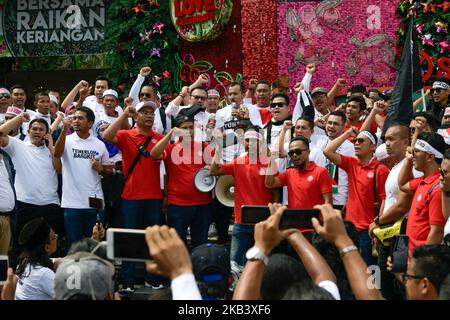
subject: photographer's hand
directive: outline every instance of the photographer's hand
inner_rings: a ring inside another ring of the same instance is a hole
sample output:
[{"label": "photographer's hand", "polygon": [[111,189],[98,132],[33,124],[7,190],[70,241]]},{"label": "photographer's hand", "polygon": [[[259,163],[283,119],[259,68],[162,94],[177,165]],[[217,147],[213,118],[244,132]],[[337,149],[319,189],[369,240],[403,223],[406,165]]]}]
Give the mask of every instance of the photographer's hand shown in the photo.
[{"label": "photographer's hand", "polygon": [[189,253],[184,243],[178,235],[175,229],[165,226],[154,226],[146,228],[146,239],[153,262],[147,263],[147,271],[168,277],[172,280],[183,274],[192,274],[192,265]]}]

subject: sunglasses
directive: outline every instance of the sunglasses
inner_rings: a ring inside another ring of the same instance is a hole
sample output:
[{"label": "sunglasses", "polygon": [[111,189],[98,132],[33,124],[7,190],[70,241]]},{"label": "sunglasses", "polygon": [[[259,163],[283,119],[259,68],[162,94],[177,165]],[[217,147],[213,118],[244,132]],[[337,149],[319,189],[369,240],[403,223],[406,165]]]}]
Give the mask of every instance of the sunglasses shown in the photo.
[{"label": "sunglasses", "polygon": [[6,99],[11,98],[9,97],[11,96],[6,93],[2,93],[4,94],[0,94],[0,99],[3,98],[8,98]]},{"label": "sunglasses", "polygon": [[282,102],[278,103],[271,103],[270,108],[274,108],[278,107],[281,108],[286,106],[288,104],[284,103],[281,103]]},{"label": "sunglasses", "polygon": [[309,150],[307,149],[303,149],[297,148],[299,149],[294,149],[289,151],[288,154],[291,157],[295,155],[301,155],[303,152]]},{"label": "sunglasses", "polygon": [[432,93],[436,92],[437,93],[439,94],[440,93],[442,89],[440,88],[433,88],[429,91]]}]

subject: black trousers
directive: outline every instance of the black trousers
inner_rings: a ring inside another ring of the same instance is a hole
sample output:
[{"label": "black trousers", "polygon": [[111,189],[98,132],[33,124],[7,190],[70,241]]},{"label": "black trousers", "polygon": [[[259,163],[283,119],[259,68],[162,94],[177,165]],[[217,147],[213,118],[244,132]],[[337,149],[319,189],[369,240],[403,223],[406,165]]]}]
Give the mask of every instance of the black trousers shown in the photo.
[{"label": "black trousers", "polygon": [[121,194],[123,190],[124,184],[124,179],[123,175],[119,173],[120,174],[109,175],[102,177],[102,187],[104,195],[105,203],[105,227],[121,227],[121,213],[122,203]]},{"label": "black trousers", "polygon": [[43,217],[46,221],[56,233],[60,236],[65,234],[64,221],[64,217],[63,212],[60,206],[56,204],[42,205],[35,205],[21,202],[17,200],[17,207],[14,232],[15,236],[18,238],[23,227],[27,223],[33,219],[39,217]]},{"label": "black trousers", "polygon": [[[17,208],[14,217],[14,226],[12,229],[12,233],[13,249],[10,254],[11,258],[11,265],[13,268],[16,264],[16,258],[20,255],[21,249],[19,242],[19,238],[20,232],[25,225],[25,224],[34,219],[42,216],[59,237],[58,242],[58,249],[63,249],[63,236],[65,235],[64,216],[63,211],[60,206],[56,204],[42,205],[34,205],[17,201]],[[55,256],[61,255],[63,253],[58,250],[55,254]]]},{"label": "black trousers", "polygon": [[232,215],[234,208],[227,207],[222,204],[214,197],[211,207],[213,212],[213,220],[217,229],[218,233],[218,239],[217,243],[222,244],[230,242],[230,238],[228,232],[229,227]]}]

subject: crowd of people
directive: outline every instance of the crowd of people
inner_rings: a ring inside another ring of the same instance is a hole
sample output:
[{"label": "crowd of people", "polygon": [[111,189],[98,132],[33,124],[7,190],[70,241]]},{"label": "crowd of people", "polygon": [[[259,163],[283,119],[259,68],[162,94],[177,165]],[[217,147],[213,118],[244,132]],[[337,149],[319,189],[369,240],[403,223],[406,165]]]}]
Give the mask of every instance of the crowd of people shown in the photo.
[{"label": "crowd of people", "polygon": [[[410,123],[386,121],[393,90],[380,91],[357,84],[348,88],[346,98],[337,95],[346,89],[346,79],[338,79],[330,91],[322,87],[310,88],[316,65],[308,64],[302,81],[295,85],[296,101],[291,103],[286,91],[265,80],[251,79],[247,87],[237,81],[229,84],[225,96],[207,87],[208,79],[203,75],[169,100],[161,98],[157,85],[150,81],[151,67],[143,67],[121,106],[118,94],[106,76],[99,76],[92,85],[83,79],[63,98],[54,90],[35,94],[32,109],[23,85],[0,89],[0,255],[8,255],[10,267],[1,299],[117,299],[118,282],[123,292],[132,293],[137,285],[136,262],[122,261],[119,276],[115,275],[116,261],[108,261],[102,242],[107,228],[146,229],[146,240],[153,260],[147,264],[144,285],[155,289],[153,299],[450,299],[450,83],[448,79],[436,79],[427,93],[412,105],[413,116]],[[211,176],[234,176],[234,209],[226,205],[212,191],[206,192],[196,187],[195,175],[206,168]],[[286,209],[320,209],[321,218],[312,220],[314,228],[279,230],[279,222]],[[242,223],[242,206],[267,206],[271,213],[268,219],[253,225]],[[76,265],[82,272],[81,286],[70,287],[68,271]],[[213,244],[209,237],[212,224],[217,231],[217,239]],[[401,254],[408,264],[399,269]],[[368,286],[370,277],[375,277],[376,286]]]}]

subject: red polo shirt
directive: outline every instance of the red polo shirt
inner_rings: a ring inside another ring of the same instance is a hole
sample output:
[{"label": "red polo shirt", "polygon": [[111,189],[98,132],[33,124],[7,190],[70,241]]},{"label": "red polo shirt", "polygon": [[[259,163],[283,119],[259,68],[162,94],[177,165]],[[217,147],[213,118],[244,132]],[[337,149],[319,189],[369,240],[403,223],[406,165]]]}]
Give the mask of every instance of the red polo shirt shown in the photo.
[{"label": "red polo shirt", "polygon": [[386,198],[385,189],[385,183],[389,173],[389,169],[380,163],[375,159],[367,166],[363,166],[357,158],[345,156],[341,155],[341,163],[339,167],[346,171],[348,175],[348,198],[346,214],[346,218],[353,223],[358,231],[367,230],[375,217],[374,204],[375,200],[374,189],[374,168],[378,164],[376,175],[376,184],[378,196],[378,203],[381,207],[381,202]]},{"label": "red polo shirt", "polygon": [[[163,199],[163,193],[160,186],[160,161],[155,160],[150,155],[147,157],[141,156],[131,175],[126,182],[122,194],[122,198],[128,200],[161,199]],[[160,139],[164,138],[161,134],[153,131],[148,135],[142,135],[135,129],[128,130],[120,130],[116,133],[117,145],[122,152],[123,170],[125,177],[138,152],[138,147],[144,144],[148,136],[152,137],[146,149],[149,153]]]},{"label": "red polo shirt", "polygon": [[288,207],[294,209],[312,209],[315,205],[324,203],[323,193],[332,193],[332,183],[328,171],[324,168],[317,166],[314,162],[310,162],[308,166],[303,170],[299,170],[295,168],[291,168],[279,176],[280,181],[282,186],[287,186],[288,194]]},{"label": "red polo shirt", "polygon": [[267,164],[255,163],[249,164],[249,156],[247,155],[244,157],[239,157],[226,164],[221,165],[222,172],[226,175],[233,175],[235,180],[234,188],[235,186],[235,206],[234,210],[235,218],[234,224],[241,224],[241,205],[263,205],[267,206],[269,202],[272,202],[272,190],[265,188],[265,176],[267,168]]},{"label": "red polo shirt", "polygon": [[440,186],[435,187],[430,195],[430,190],[435,184],[439,182],[440,174],[438,171],[426,178],[421,177],[421,178],[414,179],[409,182],[410,189],[414,194],[407,223],[407,228],[406,233],[409,237],[409,251],[412,251],[416,247],[426,245],[426,241],[429,234],[431,225],[437,225],[444,226],[446,222],[443,215],[442,206],[442,193]]},{"label": "red polo shirt", "polygon": [[205,164],[203,157],[203,151],[207,149],[208,143],[195,142],[191,143],[189,148],[183,148],[183,144],[180,142],[167,145],[164,152],[164,159],[168,173],[168,204],[180,206],[190,206],[207,204],[211,202],[211,192],[205,193],[198,191],[194,184],[194,179],[196,174]]}]

